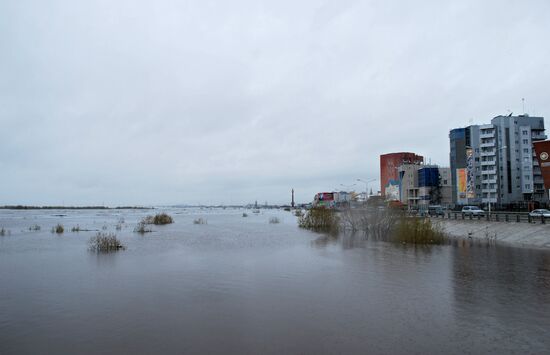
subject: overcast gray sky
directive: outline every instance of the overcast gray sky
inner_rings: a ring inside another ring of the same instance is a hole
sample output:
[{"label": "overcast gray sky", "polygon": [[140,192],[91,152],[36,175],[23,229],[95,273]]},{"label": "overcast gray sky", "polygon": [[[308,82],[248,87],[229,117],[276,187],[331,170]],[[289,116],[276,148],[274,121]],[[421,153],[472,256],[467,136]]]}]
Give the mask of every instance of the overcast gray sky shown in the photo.
[{"label": "overcast gray sky", "polygon": [[379,154],[395,151],[415,151],[442,165],[448,165],[448,132],[451,128],[488,121],[497,114],[522,113],[521,97],[525,97],[527,113],[550,117],[550,1],[477,0],[443,1],[240,1],[47,1],[0,1],[0,204],[135,204],[289,202],[291,188],[295,188],[298,201],[311,201],[315,192],[353,184],[358,179],[379,178]]}]

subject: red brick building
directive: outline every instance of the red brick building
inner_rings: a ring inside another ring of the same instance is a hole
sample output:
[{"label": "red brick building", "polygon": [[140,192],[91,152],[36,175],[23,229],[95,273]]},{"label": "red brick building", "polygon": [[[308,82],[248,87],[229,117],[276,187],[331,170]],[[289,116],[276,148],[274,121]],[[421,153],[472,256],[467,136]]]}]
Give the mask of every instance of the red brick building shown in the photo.
[{"label": "red brick building", "polygon": [[390,183],[393,185],[397,185],[399,181],[398,167],[405,163],[415,164],[419,164],[423,163],[424,158],[421,156],[411,152],[399,152],[395,153],[391,153],[380,155],[380,169],[381,193],[384,197],[386,188]]}]

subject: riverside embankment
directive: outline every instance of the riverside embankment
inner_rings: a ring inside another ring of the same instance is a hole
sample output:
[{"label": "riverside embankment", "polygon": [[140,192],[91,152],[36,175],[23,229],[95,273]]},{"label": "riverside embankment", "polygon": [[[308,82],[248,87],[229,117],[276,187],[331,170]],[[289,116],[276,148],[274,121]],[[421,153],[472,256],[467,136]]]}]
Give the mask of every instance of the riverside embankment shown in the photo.
[{"label": "riverside embankment", "polygon": [[447,235],[452,238],[469,238],[486,241],[493,241],[510,245],[516,246],[538,248],[550,248],[550,224],[505,222],[498,222],[479,220],[462,220],[442,219],[432,218],[432,221],[440,226]]}]

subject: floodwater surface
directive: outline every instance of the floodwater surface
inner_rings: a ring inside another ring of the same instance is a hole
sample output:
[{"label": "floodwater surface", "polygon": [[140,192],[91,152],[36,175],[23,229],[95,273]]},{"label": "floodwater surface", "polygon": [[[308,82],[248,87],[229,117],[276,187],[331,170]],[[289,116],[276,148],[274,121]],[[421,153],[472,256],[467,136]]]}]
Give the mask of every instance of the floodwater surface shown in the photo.
[{"label": "floodwater surface", "polygon": [[[550,353],[550,251],[467,243],[430,247],[409,247],[368,240],[359,235],[332,237],[299,229],[291,212],[262,210],[258,215],[243,209],[165,209],[175,220],[175,224],[153,227],[153,233],[139,234],[132,232],[135,225],[148,211],[139,210],[33,211],[0,210],[0,227],[7,231],[0,239],[0,354],[166,353],[171,354],[333,354],[522,353]],[[70,232],[77,224],[80,228],[116,233],[128,249],[115,253],[99,254],[88,251],[88,241],[97,231]],[[65,233],[58,235],[49,231],[57,222],[65,225]],[[201,216],[208,224],[194,224],[193,220]],[[270,217],[278,217],[281,223],[269,223]],[[28,230],[33,224],[41,227],[39,231]]]}]

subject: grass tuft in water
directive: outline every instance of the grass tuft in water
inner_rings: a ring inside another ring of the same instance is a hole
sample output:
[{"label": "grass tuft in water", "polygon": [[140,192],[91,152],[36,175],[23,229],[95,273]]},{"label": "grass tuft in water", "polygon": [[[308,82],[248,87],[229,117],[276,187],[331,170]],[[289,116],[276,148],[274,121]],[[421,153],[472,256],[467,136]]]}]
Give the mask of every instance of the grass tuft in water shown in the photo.
[{"label": "grass tuft in water", "polygon": [[334,232],[338,231],[339,227],[339,218],[334,210],[323,208],[312,208],[299,218],[298,223],[299,227],[319,232]]},{"label": "grass tuft in water", "polygon": [[272,224],[276,224],[280,223],[280,222],[279,218],[275,217],[271,217],[269,220],[269,223]]},{"label": "grass tuft in water", "polygon": [[54,227],[52,227],[51,232],[54,233],[60,234],[64,233],[64,226],[62,224],[58,224]]},{"label": "grass tuft in water", "polygon": [[162,225],[169,224],[173,223],[173,218],[169,215],[165,213],[159,213],[161,214],[156,214],[155,216],[151,216],[151,215],[147,216],[142,219],[141,223],[148,224]]},{"label": "grass tuft in water", "polygon": [[446,242],[445,236],[441,229],[438,225],[434,225],[428,218],[406,217],[401,217],[398,222],[391,239],[395,242],[406,244],[441,244]]},{"label": "grass tuft in water", "polygon": [[201,225],[203,224],[207,224],[207,220],[202,218],[203,217],[196,219],[192,222],[195,224]]},{"label": "grass tuft in water", "polygon": [[152,232],[152,228],[148,226],[148,224],[142,221],[138,223],[138,225],[134,228],[134,232],[142,234]]},{"label": "grass tuft in water", "polygon": [[90,251],[101,252],[110,252],[127,249],[117,238],[115,234],[98,232],[96,236],[92,237],[89,241],[90,246],[89,247]]}]

